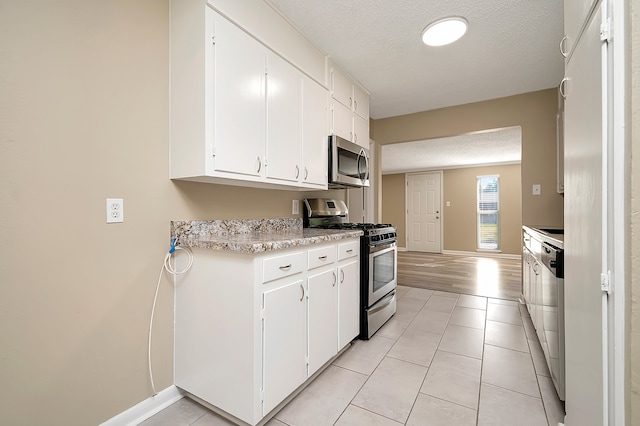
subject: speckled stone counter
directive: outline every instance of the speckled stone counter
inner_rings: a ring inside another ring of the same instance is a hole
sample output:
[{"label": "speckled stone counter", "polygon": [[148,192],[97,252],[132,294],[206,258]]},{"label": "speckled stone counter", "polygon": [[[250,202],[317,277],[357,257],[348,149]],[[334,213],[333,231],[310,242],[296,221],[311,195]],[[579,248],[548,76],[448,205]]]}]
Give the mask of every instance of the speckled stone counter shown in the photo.
[{"label": "speckled stone counter", "polygon": [[298,218],[281,218],[277,219],[220,220],[204,221],[200,220],[190,221],[171,221],[171,236],[178,239],[177,244],[186,247],[237,252],[242,253],[257,253],[334,241],[362,236],[363,232],[359,230],[331,230],[303,228],[302,219]]}]

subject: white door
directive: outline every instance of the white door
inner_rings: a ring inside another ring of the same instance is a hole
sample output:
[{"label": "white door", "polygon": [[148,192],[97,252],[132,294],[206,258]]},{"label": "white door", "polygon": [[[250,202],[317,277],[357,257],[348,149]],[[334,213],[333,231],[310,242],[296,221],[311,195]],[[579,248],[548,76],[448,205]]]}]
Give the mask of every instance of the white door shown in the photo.
[{"label": "white door", "polygon": [[442,171],[407,175],[407,191],[406,195],[407,211],[407,249],[411,251],[432,252],[441,253],[441,191]]},{"label": "white door", "polygon": [[566,425],[607,424],[605,417],[606,392],[603,382],[605,371],[603,367],[603,298],[607,297],[601,292],[600,279],[603,269],[602,257],[603,249],[603,207],[603,139],[602,56],[600,34],[601,15],[600,10],[593,18],[576,47],[566,69],[565,132],[565,194],[564,203],[565,297]]}]

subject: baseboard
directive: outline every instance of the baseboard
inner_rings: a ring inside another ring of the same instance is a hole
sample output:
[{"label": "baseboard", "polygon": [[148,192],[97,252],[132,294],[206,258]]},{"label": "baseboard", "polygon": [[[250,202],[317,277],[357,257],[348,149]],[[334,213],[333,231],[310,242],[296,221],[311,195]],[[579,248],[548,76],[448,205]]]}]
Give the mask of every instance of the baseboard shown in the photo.
[{"label": "baseboard", "polygon": [[507,254],[503,253],[486,251],[476,252],[461,251],[451,250],[443,250],[442,254],[452,255],[469,256],[492,257],[510,259],[516,260],[521,259],[521,255],[517,254]]},{"label": "baseboard", "polygon": [[397,250],[400,252],[405,252],[409,250],[405,247],[397,247]]},{"label": "baseboard", "polygon": [[150,397],[121,413],[101,424],[100,426],[108,426],[137,425],[185,396],[181,392],[175,385],[172,385],[161,391],[155,396]]}]

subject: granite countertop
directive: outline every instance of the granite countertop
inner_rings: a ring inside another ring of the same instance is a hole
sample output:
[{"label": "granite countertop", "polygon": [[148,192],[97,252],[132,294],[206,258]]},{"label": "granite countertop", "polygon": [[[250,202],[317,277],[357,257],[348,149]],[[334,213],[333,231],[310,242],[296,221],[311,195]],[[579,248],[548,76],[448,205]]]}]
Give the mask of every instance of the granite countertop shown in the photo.
[{"label": "granite countertop", "polygon": [[171,221],[171,236],[177,238],[177,245],[185,247],[237,252],[242,253],[258,253],[334,241],[362,236],[363,232],[359,230],[332,230],[309,228],[302,228],[302,219],[286,218],[282,219],[217,220],[205,221],[201,220],[191,221]]}]

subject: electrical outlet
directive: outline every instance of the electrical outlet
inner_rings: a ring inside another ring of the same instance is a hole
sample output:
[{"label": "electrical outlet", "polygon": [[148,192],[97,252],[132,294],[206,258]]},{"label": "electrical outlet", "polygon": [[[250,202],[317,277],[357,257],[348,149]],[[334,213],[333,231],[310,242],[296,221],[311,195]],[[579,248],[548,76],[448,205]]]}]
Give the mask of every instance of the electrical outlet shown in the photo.
[{"label": "electrical outlet", "polygon": [[292,214],[299,214],[299,200],[292,200]]},{"label": "electrical outlet", "polygon": [[123,198],[106,198],[106,223],[119,223],[124,221]]},{"label": "electrical outlet", "polygon": [[541,195],[541,185],[539,184],[534,184],[532,190],[532,194],[535,195]]}]

